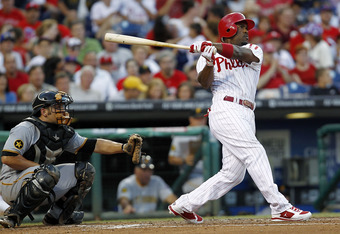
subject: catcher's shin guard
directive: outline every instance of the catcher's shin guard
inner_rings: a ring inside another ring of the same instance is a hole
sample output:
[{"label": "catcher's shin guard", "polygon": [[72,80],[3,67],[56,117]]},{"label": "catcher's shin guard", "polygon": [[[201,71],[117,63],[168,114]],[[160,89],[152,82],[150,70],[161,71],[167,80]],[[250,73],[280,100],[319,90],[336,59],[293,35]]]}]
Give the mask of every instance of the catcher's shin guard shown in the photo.
[{"label": "catcher's shin guard", "polygon": [[17,197],[12,206],[8,208],[5,212],[4,216],[5,216],[4,220],[8,220],[11,221],[12,225],[4,225],[2,222],[1,224],[6,227],[11,227],[20,226],[23,219],[28,215],[29,215],[31,219],[33,218],[30,213],[36,208],[47,198],[48,198],[52,190],[58,182],[60,177],[59,169],[52,165],[43,165],[36,169],[32,177],[28,179],[22,187]]},{"label": "catcher's shin guard", "polygon": [[81,223],[83,216],[79,210],[83,200],[86,195],[90,190],[93,183],[94,178],[95,174],[95,168],[88,162],[75,162],[75,176],[77,179],[77,185],[69,190],[66,194],[53,205],[45,216],[43,222],[47,225],[66,224],[77,223]]}]

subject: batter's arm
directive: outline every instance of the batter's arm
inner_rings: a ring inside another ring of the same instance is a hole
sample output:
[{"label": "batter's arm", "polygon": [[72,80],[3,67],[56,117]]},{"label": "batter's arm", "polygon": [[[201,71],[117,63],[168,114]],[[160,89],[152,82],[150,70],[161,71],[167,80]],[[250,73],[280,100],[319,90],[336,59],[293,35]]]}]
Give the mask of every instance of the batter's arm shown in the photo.
[{"label": "batter's arm", "polygon": [[24,170],[30,167],[37,166],[39,166],[39,164],[32,161],[28,160],[21,155],[18,154],[17,156],[6,156],[2,155],[1,160],[2,163],[10,167],[15,170]]},{"label": "batter's arm", "polygon": [[197,78],[199,83],[200,83],[202,87],[206,89],[210,88],[211,85],[214,79],[214,71],[213,66],[205,66],[203,70],[200,72],[199,73]]},{"label": "batter's arm", "polygon": [[[253,62],[258,62],[260,61],[258,57],[256,57],[250,49],[243,47],[235,45],[232,45],[233,48],[231,59],[237,59],[239,60],[247,63],[250,64]],[[230,45],[232,44],[226,43],[213,43],[213,44],[216,48],[218,53],[225,57],[230,58],[229,53],[230,55],[230,51],[226,51],[226,49],[224,49],[229,47],[223,46],[224,45]]]}]

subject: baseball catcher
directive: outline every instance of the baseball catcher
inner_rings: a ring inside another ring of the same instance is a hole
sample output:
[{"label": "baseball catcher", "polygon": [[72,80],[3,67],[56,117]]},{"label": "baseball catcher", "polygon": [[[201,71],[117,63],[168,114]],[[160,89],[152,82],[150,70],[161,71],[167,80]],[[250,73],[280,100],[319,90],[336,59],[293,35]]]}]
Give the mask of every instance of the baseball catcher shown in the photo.
[{"label": "baseball catcher", "polygon": [[[90,139],[80,136],[73,128],[69,126],[73,112],[69,110],[69,106],[73,101],[71,96],[61,91],[47,91],[39,93],[32,104],[33,110],[32,115],[11,129],[10,134],[3,148],[1,158],[3,165],[0,175],[0,190],[4,200],[11,206],[4,212],[4,218],[0,219],[0,224],[7,228],[12,228],[20,225],[27,215],[33,220],[31,212],[41,205],[49,204],[50,208],[44,217],[43,221],[44,225],[78,224],[82,222],[84,213],[81,209],[82,201],[91,188],[95,174],[95,169],[87,160],[93,152],[101,154],[115,154],[125,152],[133,157],[133,162],[138,163],[141,152],[142,138],[135,133],[129,138],[127,143],[123,144],[105,139]],[[71,163],[59,163],[64,157],[72,159]]]}]

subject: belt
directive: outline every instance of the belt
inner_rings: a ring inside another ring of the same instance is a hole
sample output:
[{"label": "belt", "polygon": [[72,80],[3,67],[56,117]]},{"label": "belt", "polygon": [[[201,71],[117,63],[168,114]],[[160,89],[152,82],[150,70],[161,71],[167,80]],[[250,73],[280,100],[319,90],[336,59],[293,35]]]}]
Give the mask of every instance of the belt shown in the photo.
[{"label": "belt", "polygon": [[223,100],[225,101],[234,102],[244,106],[252,110],[254,110],[254,104],[251,102],[247,100],[245,100],[239,99],[237,103],[237,99],[231,96],[225,96]]}]

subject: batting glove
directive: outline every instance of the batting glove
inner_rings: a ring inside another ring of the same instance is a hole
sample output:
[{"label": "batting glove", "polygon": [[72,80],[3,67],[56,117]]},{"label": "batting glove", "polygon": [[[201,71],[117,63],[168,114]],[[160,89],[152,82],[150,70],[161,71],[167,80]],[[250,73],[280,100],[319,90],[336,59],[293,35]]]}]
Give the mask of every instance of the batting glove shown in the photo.
[{"label": "batting glove", "polygon": [[203,52],[206,46],[212,46],[212,42],[210,41],[199,41],[201,42],[196,42],[191,45],[190,48],[190,52],[193,53],[199,53]]},{"label": "batting glove", "polygon": [[215,62],[214,50],[215,52],[216,48],[213,46],[206,46],[204,50],[201,55],[206,59],[206,65],[209,66],[214,66]]}]

